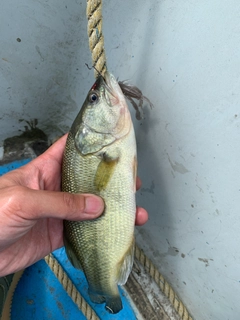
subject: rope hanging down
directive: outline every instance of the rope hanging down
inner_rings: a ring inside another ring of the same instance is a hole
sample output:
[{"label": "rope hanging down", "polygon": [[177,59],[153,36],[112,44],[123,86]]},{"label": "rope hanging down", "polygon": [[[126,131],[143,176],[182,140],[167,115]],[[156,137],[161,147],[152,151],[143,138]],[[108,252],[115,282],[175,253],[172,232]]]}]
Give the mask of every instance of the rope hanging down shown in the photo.
[{"label": "rope hanging down", "polygon": [[[87,0],[87,8],[88,30],[89,44],[90,50],[92,54],[92,58],[93,66],[98,70],[100,74],[104,75],[107,69],[106,64],[106,58],[104,46],[104,39],[102,31],[102,0]],[[94,73],[97,79],[98,74],[96,70]]]}]

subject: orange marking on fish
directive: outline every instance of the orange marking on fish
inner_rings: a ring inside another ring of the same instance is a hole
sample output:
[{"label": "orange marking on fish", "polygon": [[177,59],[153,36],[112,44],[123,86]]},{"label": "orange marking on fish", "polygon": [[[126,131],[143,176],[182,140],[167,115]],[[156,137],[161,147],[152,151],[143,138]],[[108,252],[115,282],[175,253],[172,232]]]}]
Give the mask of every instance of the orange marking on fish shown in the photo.
[{"label": "orange marking on fish", "polygon": [[136,192],[136,187],[137,173],[137,160],[136,156],[134,156],[133,161],[133,174],[134,188],[134,192]]}]

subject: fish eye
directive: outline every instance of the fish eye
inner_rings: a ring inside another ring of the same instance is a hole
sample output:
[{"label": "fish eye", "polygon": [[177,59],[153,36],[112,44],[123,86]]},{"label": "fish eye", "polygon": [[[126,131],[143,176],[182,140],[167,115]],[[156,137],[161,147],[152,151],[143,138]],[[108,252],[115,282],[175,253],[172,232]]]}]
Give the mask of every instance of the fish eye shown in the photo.
[{"label": "fish eye", "polygon": [[94,103],[98,102],[99,98],[98,94],[95,92],[91,92],[89,95],[88,99],[90,103]]}]

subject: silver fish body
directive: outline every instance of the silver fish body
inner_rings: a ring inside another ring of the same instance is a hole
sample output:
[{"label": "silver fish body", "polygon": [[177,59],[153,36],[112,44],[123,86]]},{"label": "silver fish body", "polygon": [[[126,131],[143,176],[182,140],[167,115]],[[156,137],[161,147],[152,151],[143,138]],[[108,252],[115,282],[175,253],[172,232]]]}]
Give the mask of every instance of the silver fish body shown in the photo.
[{"label": "silver fish body", "polygon": [[105,202],[105,209],[102,215],[95,220],[78,222],[70,221],[64,221],[64,238],[67,254],[74,267],[83,269],[89,285],[89,294],[92,301],[99,303],[106,302],[106,308],[113,313],[119,312],[123,308],[117,285],[126,282],[132,267],[134,254],[134,228],[136,207],[135,203],[136,173],[137,168],[136,159],[136,147],[135,136],[130,114],[123,94],[115,78],[107,73],[104,78],[100,76],[89,92],[81,110],[73,124],[68,137],[64,154],[62,176],[62,190],[72,193],[91,193],[101,196]]}]

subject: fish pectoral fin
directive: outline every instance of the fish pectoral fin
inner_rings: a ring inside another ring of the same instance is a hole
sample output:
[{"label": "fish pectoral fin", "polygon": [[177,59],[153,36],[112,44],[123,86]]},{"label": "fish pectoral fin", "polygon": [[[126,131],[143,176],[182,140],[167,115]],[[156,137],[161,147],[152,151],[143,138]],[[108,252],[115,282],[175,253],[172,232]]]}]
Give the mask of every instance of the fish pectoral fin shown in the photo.
[{"label": "fish pectoral fin", "polygon": [[131,273],[132,268],[134,260],[134,253],[135,241],[133,237],[133,240],[128,250],[123,258],[121,262],[121,266],[119,271],[118,282],[119,285],[123,285],[126,283],[130,273]]},{"label": "fish pectoral fin", "polygon": [[98,166],[95,176],[94,184],[97,190],[100,191],[105,190],[115,170],[117,164],[119,160],[119,156],[118,152],[117,152],[112,155],[110,155],[105,152],[101,155],[102,159]]},{"label": "fish pectoral fin", "polygon": [[80,262],[77,258],[73,250],[71,245],[67,239],[65,235],[64,237],[64,244],[66,251],[67,256],[71,263],[74,267],[81,270],[83,269]]}]

